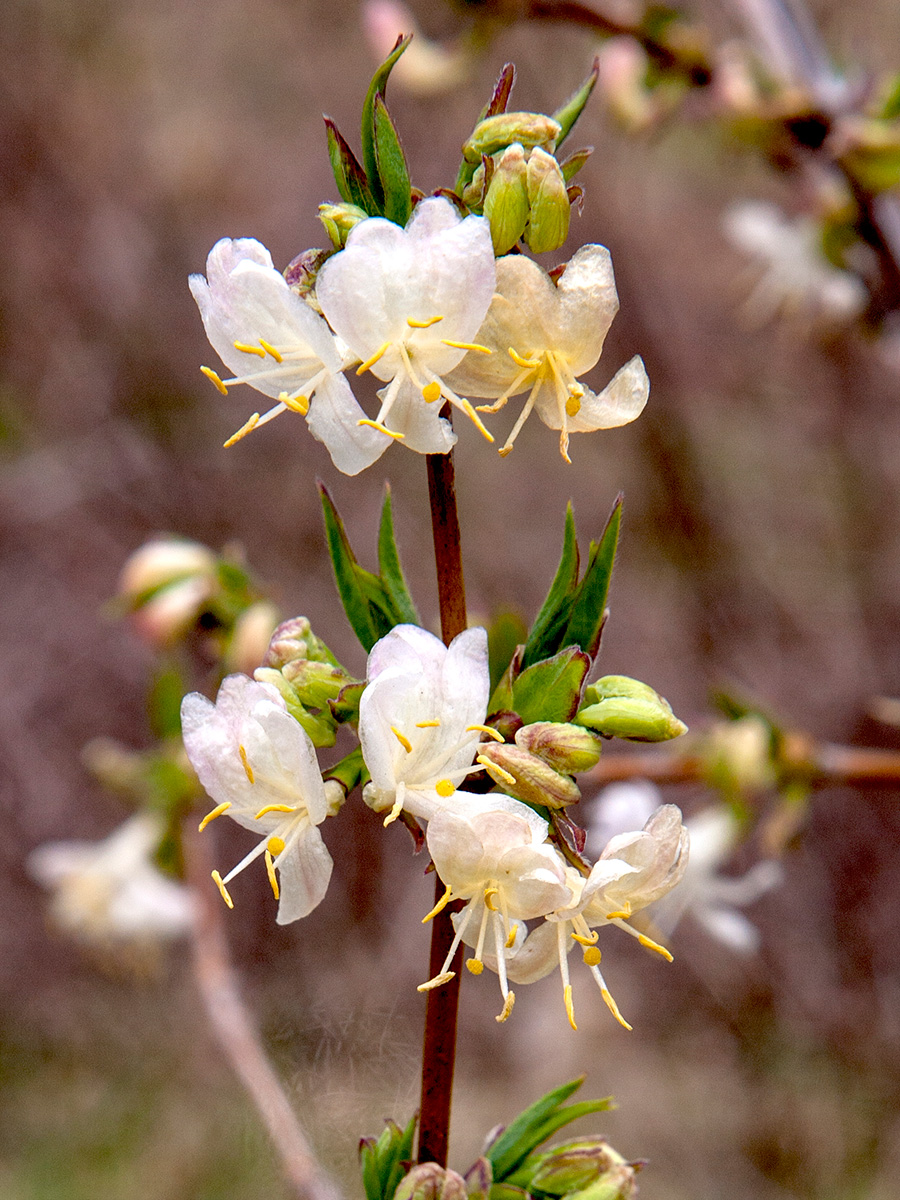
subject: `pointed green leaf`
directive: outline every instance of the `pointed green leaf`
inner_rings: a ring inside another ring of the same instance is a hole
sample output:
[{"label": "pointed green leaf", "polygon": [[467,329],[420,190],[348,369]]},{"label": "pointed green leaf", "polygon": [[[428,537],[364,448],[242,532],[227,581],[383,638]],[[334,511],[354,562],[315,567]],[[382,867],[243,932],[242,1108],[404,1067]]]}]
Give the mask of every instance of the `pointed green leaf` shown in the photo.
[{"label": "pointed green leaf", "polygon": [[377,1166],[377,1161],[375,1153],[375,1140],[371,1138],[361,1138],[359,1145],[359,1151],[362,1179],[364,1190],[367,1200],[382,1200],[381,1187]]},{"label": "pointed green leaf", "polygon": [[348,144],[330,118],[326,116],[325,121],[330,162],[339,194],[346,203],[355,205],[372,215],[377,212],[365,174]]},{"label": "pointed green leaf", "polygon": [[568,646],[557,654],[522,671],[512,686],[512,708],[526,724],[542,721],[568,722],[577,711],[584,682],[591,664],[590,657],[576,646]]},{"label": "pointed green leaf", "polygon": [[398,1130],[392,1145],[392,1157],[390,1163],[390,1169],[386,1172],[384,1187],[384,1200],[391,1200],[412,1159],[412,1146],[418,1117],[415,1113],[403,1131]]},{"label": "pointed green leaf", "polygon": [[378,175],[383,196],[383,213],[386,218],[404,227],[411,213],[411,186],[407,164],[397,132],[382,96],[377,94],[374,102],[375,150]]},{"label": "pointed green leaf", "polygon": [[495,616],[488,629],[488,647],[489,669],[492,691],[497,686],[520,645],[524,644],[528,630],[519,612],[503,611]]},{"label": "pointed green leaf", "polygon": [[491,1163],[494,1179],[500,1182],[513,1172],[518,1165],[539,1143],[535,1136],[545,1122],[584,1082],[584,1077],[580,1077],[549,1092],[517,1116],[485,1151],[485,1156]]},{"label": "pointed green leaf", "polygon": [[589,146],[573,153],[564,161],[560,163],[560,168],[562,172],[564,180],[568,184],[577,173],[585,164],[593,152],[593,147]]},{"label": "pointed green leaf", "polygon": [[376,153],[375,99],[379,95],[383,98],[388,78],[393,67],[409,44],[411,37],[399,37],[392,52],[374,74],[363,105],[362,116],[361,134],[363,165],[373,193],[373,197],[379,212],[383,212],[382,206],[384,198],[380,183]]},{"label": "pointed green leaf", "polygon": [[552,115],[562,128],[556,144],[556,150],[558,151],[584,109],[597,81],[599,73],[599,58],[595,57],[590,74],[579,89],[556,111]]},{"label": "pointed green leaf", "polygon": [[573,511],[569,503],[566,513],[564,541],[561,559],[555,576],[543,605],[533,625],[526,644],[522,662],[527,667],[555,653],[561,645],[559,635],[568,621],[578,581],[579,559]]},{"label": "pointed green leaf", "polygon": [[400,561],[395,539],[392,511],[392,503],[390,485],[386,484],[385,493],[378,536],[378,557],[380,578],[385,592],[390,600],[394,610],[400,617],[399,623],[420,624],[420,619],[408,588]]},{"label": "pointed green leaf", "polygon": [[598,544],[592,542],[585,574],[577,590],[563,637],[562,644],[580,646],[592,659],[597,654],[619,534],[623,498],[621,493],[617,498],[603,534]]},{"label": "pointed green leaf", "polygon": [[611,1096],[602,1099],[579,1102],[551,1113],[535,1132],[536,1145],[544,1142],[562,1127],[584,1116],[603,1111],[607,1111],[615,1105]]},{"label": "pointed green leaf", "polygon": [[515,82],[516,72],[514,63],[506,63],[502,69],[496,84],[490,101],[479,118],[479,122],[491,116],[497,115],[506,111],[511,93]]},{"label": "pointed green leaf", "polygon": [[[349,542],[343,522],[326,489],[320,485],[328,546],[339,596],[350,624],[366,651],[370,650],[380,636],[376,626],[369,600],[372,590],[378,588],[378,578],[363,570],[358,564]],[[365,581],[369,584],[368,588],[363,587]]]}]

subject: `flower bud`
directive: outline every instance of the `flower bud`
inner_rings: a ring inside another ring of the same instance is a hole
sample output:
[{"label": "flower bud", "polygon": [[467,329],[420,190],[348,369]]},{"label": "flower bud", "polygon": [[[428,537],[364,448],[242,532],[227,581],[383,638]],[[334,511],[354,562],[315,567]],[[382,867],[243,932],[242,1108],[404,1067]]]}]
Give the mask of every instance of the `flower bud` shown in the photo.
[{"label": "flower bud", "polygon": [[159,537],[151,540],[137,550],[126,561],[119,578],[118,594],[137,606],[151,593],[166,585],[193,577],[214,575],[217,559],[210,549],[194,541],[173,537]]},{"label": "flower bud", "polygon": [[278,691],[284,700],[288,711],[306,732],[315,746],[319,748],[334,746],[336,738],[336,724],[327,708],[319,713],[310,712],[301,701],[294,687],[284,676],[281,671],[266,667],[260,667],[254,672],[253,677],[257,682],[270,684]]},{"label": "flower bud", "polygon": [[624,1160],[604,1139],[599,1137],[578,1139],[557,1148],[542,1158],[529,1183],[529,1190],[556,1197],[577,1197],[581,1200],[627,1200],[636,1195],[635,1168]]},{"label": "flower bud", "polygon": [[525,239],[530,249],[536,254],[558,249],[565,241],[568,234],[571,208],[565,180],[560,167],[555,158],[537,146],[528,157],[526,176],[527,193],[530,210]]},{"label": "flower bud", "polygon": [[645,683],[622,676],[606,676],[587,688],[585,692],[586,705],[578,712],[575,721],[607,737],[617,737],[629,740],[651,742],[668,740],[687,732],[687,726],[674,715],[668,702]]},{"label": "flower bud", "polygon": [[559,773],[539,758],[518,746],[493,742],[479,744],[478,762],[485,766],[491,776],[505,792],[525,802],[555,809],[577,802],[580,798],[580,790],[570,777]]},{"label": "flower bud", "polygon": [[518,241],[524,232],[529,214],[529,204],[526,180],[527,170],[524,149],[520,143],[513,143],[502,154],[496,164],[484,201],[484,215],[489,221],[495,254],[499,256],[507,253]]},{"label": "flower bud", "polygon": [[357,206],[347,203],[338,204],[320,204],[318,210],[319,218],[323,224],[336,250],[342,249],[351,230],[361,221],[367,218],[368,214],[362,209]]},{"label": "flower bud", "polygon": [[285,665],[282,669],[282,675],[291,684],[304,707],[325,709],[329,700],[336,700],[342,690],[347,684],[357,682],[340,667],[332,664],[305,659],[297,659]]},{"label": "flower bud", "polygon": [[258,601],[251,605],[238,617],[226,652],[224,664],[227,671],[245,674],[252,674],[253,670],[262,663],[267,654],[273,630],[277,626],[279,614],[274,605],[267,601]]},{"label": "flower bud", "polygon": [[515,735],[515,744],[538,757],[557,771],[567,774],[575,774],[591,769],[599,761],[601,750],[600,738],[584,728],[570,723],[539,722],[521,727]]},{"label": "flower bud", "polygon": [[708,780],[725,791],[762,791],[775,783],[775,771],[772,759],[772,736],[770,728],[761,717],[751,714],[733,721],[720,721],[711,728],[701,747]]},{"label": "flower bud", "polygon": [[541,114],[518,112],[507,112],[486,118],[479,123],[463,147],[463,156],[468,163],[479,163],[484,155],[491,155],[517,142],[527,149],[533,147],[544,147],[552,152],[562,128],[552,117]]},{"label": "flower bud", "polygon": [[465,1182],[459,1174],[451,1169],[441,1167],[435,1163],[424,1163],[415,1167],[401,1180],[394,1194],[394,1200],[466,1200],[467,1194]]},{"label": "flower bud", "polygon": [[263,666],[280,669],[290,662],[307,659],[312,661],[330,663],[337,666],[336,661],[327,646],[312,633],[310,622],[306,617],[299,616],[282,622],[274,631],[263,661]]}]

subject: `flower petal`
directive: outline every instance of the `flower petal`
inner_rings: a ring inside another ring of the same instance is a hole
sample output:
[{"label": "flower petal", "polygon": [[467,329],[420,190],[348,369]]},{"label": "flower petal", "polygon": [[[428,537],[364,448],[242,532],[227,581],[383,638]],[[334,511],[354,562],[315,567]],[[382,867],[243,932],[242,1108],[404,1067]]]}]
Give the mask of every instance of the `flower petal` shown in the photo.
[{"label": "flower petal", "polygon": [[278,924],[288,924],[309,914],[324,898],[332,874],[333,862],[317,828],[307,826],[285,849],[279,857],[277,863],[280,897],[277,919]]},{"label": "flower petal", "polygon": [[307,425],[314,437],[326,446],[337,469],[348,475],[354,475],[373,464],[390,445],[392,439],[368,426],[360,426],[358,421],[366,416],[344,377],[336,374],[318,386],[310,404]]}]

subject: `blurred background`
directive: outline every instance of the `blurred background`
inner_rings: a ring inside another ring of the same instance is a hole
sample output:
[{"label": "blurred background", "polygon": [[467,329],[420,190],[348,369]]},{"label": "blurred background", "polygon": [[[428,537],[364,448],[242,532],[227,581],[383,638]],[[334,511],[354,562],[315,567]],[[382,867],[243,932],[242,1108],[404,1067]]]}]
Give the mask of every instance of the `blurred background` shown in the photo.
[{"label": "blurred background", "polygon": [[[314,480],[327,482],[365,565],[371,566],[383,478],[391,479],[399,546],[424,619],[438,623],[423,460],[395,449],[361,478],[341,477],[299,420],[288,415],[224,452],[221,446],[257,403],[247,391],[221,397],[197,371],[213,358],[185,282],[220,236],[257,236],[280,266],[323,237],[315,206],[334,196],[321,117],[327,111],[355,146],[360,104],[376,60],[358,5],[307,1],[11,0],[0,51],[0,229],[0,524],[2,871],[0,878],[0,1195],[11,1200],[250,1200],[288,1196],[274,1152],[209,1032],[186,951],[177,947],[141,974],[78,950],[48,924],[45,896],[24,869],[27,853],[49,839],[103,839],[128,812],[84,768],[81,747],[98,735],[148,747],[145,696],[153,655],[109,608],[124,559],[153,533],[170,530],[214,546],[238,543],[286,615],[303,613],[353,672],[365,662],[335,599]],[[791,729],[836,742],[900,749],[900,731],[872,701],[900,693],[900,374],[860,328],[771,321],[749,327],[741,309],[746,258],[723,235],[722,213],[737,200],[764,199],[797,210],[796,184],[689,109],[643,136],[625,136],[597,102],[589,107],[573,140],[597,148],[581,176],[587,198],[568,245],[600,241],[612,251],[622,308],[591,381],[599,388],[635,352],[644,356],[653,387],[648,410],[634,426],[572,441],[572,467],[558,457],[555,435],[531,420],[504,461],[472,430],[461,427],[457,466],[469,606],[483,620],[511,604],[530,621],[544,596],[559,553],[565,501],[572,498],[581,537],[598,536],[619,490],[625,491],[624,524],[600,666],[649,681],[693,728],[709,723],[711,688],[738,689]],[[494,977],[465,980],[451,1164],[465,1170],[487,1130],[562,1079],[586,1073],[585,1095],[615,1094],[620,1108],[594,1122],[624,1155],[650,1160],[641,1182],[647,1200],[892,1200],[900,1172],[900,823],[897,788],[819,789],[784,858],[785,881],[750,910],[762,937],[759,953],[739,957],[687,922],[675,934],[671,967],[622,938],[606,954],[606,977],[635,1032],[618,1028],[585,977],[575,979],[580,1031],[571,1032],[553,979],[522,990],[513,1020],[499,1027]],[[263,876],[244,876],[227,928],[246,996],[294,1104],[328,1170],[356,1197],[356,1140],[392,1116],[405,1122],[417,1101],[426,936],[419,922],[432,890],[402,828],[388,830],[355,799],[327,836],[337,865],[328,900],[306,921],[279,929]],[[585,78],[598,44],[585,29],[526,21],[499,30],[452,92],[430,96],[388,89],[417,186],[452,185],[460,148],[505,61],[519,68],[513,108],[552,111]],[[900,10],[888,0],[810,5],[837,63],[879,73],[899,66]],[[454,38],[466,15],[420,3],[415,14],[431,37]],[[247,848],[244,834],[220,821],[212,831],[217,861],[235,862]],[[723,39],[735,30],[717,4],[692,8]],[[690,813],[704,802],[693,784],[665,790]]]}]

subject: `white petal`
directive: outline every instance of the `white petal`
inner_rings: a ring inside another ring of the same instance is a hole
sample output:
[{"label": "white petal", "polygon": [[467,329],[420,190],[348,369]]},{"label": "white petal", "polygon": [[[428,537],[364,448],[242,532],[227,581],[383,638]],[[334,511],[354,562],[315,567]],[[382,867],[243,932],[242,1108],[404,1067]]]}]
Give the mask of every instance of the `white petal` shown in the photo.
[{"label": "white petal", "polygon": [[[385,419],[385,425],[394,432],[403,434],[403,444],[414,451],[424,454],[443,454],[449,452],[458,439],[449,421],[439,417],[441,402],[426,403],[421,393],[408,378],[400,383],[396,397]],[[378,394],[383,401],[387,389],[381,389]]]},{"label": "white petal", "polygon": [[[641,358],[636,356],[619,370],[610,383],[598,395],[586,388],[581,400],[580,409],[574,417],[567,417],[567,428],[570,433],[585,432],[622,426],[636,419],[644,409],[649,396],[649,381]],[[536,402],[538,414],[547,426],[557,430],[562,427],[554,389],[543,387]]]},{"label": "white petal", "polygon": [[599,358],[606,335],[619,307],[609,251],[601,245],[589,244],[580,248],[569,262],[557,285],[558,302],[555,312],[554,346],[563,352],[577,378],[593,367]]},{"label": "white petal", "polygon": [[307,827],[280,855],[277,862],[280,896],[277,918],[277,924],[288,924],[309,914],[324,899],[334,864],[317,828]]},{"label": "white petal", "polygon": [[348,475],[354,475],[370,466],[381,456],[391,443],[391,439],[368,426],[360,426],[358,421],[366,416],[344,377],[335,374],[317,388],[311,402],[307,420],[308,427],[313,436],[326,446],[337,469]]}]

